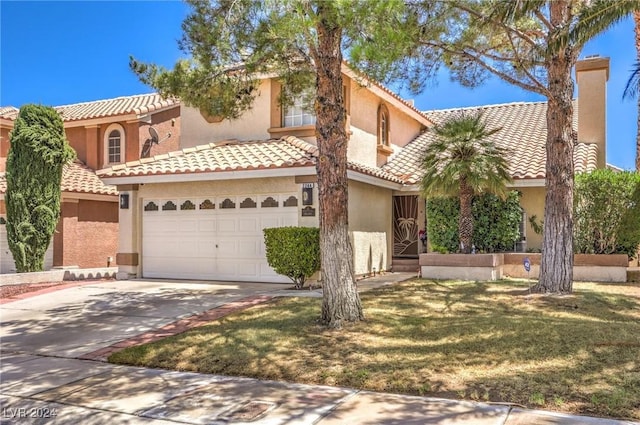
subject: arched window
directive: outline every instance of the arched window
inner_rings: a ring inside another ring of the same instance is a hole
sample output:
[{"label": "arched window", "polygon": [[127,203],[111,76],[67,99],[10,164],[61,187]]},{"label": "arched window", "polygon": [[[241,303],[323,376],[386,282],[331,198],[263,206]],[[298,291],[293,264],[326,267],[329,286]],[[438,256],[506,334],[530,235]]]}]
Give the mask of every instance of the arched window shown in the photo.
[{"label": "arched window", "polygon": [[120,124],[111,124],[106,128],[104,139],[104,158],[105,166],[122,163],[125,158],[125,135],[124,130]]},{"label": "arched window", "polygon": [[380,145],[389,146],[390,142],[390,131],[389,112],[387,108],[384,104],[380,104],[378,111],[378,144]]}]

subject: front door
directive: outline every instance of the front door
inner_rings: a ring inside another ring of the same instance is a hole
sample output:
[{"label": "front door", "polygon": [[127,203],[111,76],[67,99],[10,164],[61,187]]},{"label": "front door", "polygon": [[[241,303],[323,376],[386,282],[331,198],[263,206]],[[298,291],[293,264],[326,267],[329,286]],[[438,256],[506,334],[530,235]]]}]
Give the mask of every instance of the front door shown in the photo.
[{"label": "front door", "polygon": [[414,258],[418,256],[418,234],[419,230],[418,209],[418,195],[408,195],[406,196],[395,196],[393,199],[393,238],[394,242],[393,249],[393,257],[412,257]]}]

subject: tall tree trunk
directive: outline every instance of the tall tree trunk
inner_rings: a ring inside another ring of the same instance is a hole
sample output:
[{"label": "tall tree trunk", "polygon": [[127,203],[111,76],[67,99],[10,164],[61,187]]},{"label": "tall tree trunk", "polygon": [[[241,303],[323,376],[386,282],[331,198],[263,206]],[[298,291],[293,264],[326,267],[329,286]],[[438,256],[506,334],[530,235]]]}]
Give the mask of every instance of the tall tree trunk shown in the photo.
[{"label": "tall tree trunk", "polygon": [[468,184],[465,177],[460,177],[460,192],[459,196],[460,200],[459,231],[459,237],[461,245],[461,252],[467,254],[471,252],[473,232],[474,225],[473,220],[472,206],[473,190]]},{"label": "tall tree trunk", "polygon": [[[571,47],[566,47],[547,59],[546,66],[548,73],[548,87],[550,94],[547,111],[546,176],[546,192],[541,265],[539,283],[535,286],[534,291],[545,293],[568,293],[572,291],[573,275],[573,207],[574,165],[573,161],[574,141],[572,124],[573,114],[572,98],[574,85],[570,72],[576,61],[577,55]],[[571,17],[571,0],[555,0],[549,2],[551,24],[556,28],[568,28]]]},{"label": "tall tree trunk", "polygon": [[[640,171],[640,93],[636,93],[636,98],[638,106],[637,121],[636,146],[636,159],[635,163],[637,171]],[[635,43],[637,59],[637,62],[640,63],[640,11],[633,12],[635,27]]]},{"label": "tall tree trunk", "polygon": [[342,63],[341,42],[341,29],[336,22],[332,2],[320,1],[318,7],[319,20],[317,24],[318,40],[317,50],[315,55],[317,74],[316,87],[317,93],[315,107],[317,120],[316,133],[319,155],[316,165],[318,176],[320,233],[320,244],[322,263],[323,298],[321,319],[328,327],[340,327],[344,321],[351,322],[359,321],[364,319],[362,308],[355,281],[353,267],[353,253],[348,232],[348,185],[346,165],[348,137],[346,131],[346,114],[344,104],[341,67]]}]

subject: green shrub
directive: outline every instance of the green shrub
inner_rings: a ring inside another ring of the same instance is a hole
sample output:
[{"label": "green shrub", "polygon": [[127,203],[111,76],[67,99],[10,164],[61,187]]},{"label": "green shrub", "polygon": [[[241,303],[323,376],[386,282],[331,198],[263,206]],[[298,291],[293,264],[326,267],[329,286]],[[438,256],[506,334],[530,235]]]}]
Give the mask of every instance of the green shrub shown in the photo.
[{"label": "green shrub", "polygon": [[430,198],[427,202],[427,232],[430,244],[434,251],[443,253],[450,252],[459,252],[459,235],[458,231],[459,209],[459,198],[455,197],[438,197],[436,198]]},{"label": "green shrub", "polygon": [[75,153],[66,140],[63,123],[59,113],[52,108],[40,105],[24,105],[20,110],[10,135],[10,147],[7,158],[6,170],[7,188],[5,196],[7,216],[7,241],[19,273],[43,271],[45,254],[51,241],[60,216],[61,192],[61,183],[63,167],[75,158]]},{"label": "green shrub", "polygon": [[634,172],[617,172],[606,169],[576,175],[574,197],[574,253],[611,254],[615,253],[626,254],[632,258],[636,256],[640,242],[640,173]]},{"label": "green shrub", "polygon": [[319,229],[306,227],[280,227],[263,229],[266,249],[266,257],[269,265],[279,274],[289,277],[298,289],[302,287],[307,279],[320,269],[320,258]]},{"label": "green shrub", "polygon": [[[510,191],[504,201],[494,194],[486,194],[475,196],[472,203],[474,222],[473,242],[478,251],[489,252],[499,252],[513,250],[515,244],[520,238],[519,228],[522,217],[522,209],[519,204],[520,198],[520,193],[516,191]],[[433,251],[459,252],[458,230],[459,202],[458,198],[430,198],[427,203],[427,224],[430,241]]]},{"label": "green shrub", "polygon": [[515,243],[520,240],[520,224],[522,220],[522,209],[520,205],[520,194],[516,191],[511,191],[504,200],[493,194],[487,194],[475,197],[472,205],[475,225],[474,232],[473,241],[477,249],[486,252],[501,252],[513,250]]}]

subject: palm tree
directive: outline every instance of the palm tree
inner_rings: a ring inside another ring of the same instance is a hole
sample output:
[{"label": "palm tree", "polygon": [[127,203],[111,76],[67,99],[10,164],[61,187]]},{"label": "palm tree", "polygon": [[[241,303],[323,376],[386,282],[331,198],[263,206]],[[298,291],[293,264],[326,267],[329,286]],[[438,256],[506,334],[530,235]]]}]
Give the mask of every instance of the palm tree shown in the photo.
[{"label": "palm tree", "polygon": [[636,171],[640,171],[640,96],[638,96],[638,91],[640,87],[640,11],[634,11],[633,15],[635,26],[635,42],[637,57],[637,61],[635,64],[630,77],[623,93],[623,98],[636,98],[638,105],[637,123],[636,144],[636,159],[635,163],[636,167]]},{"label": "palm tree", "polygon": [[443,195],[458,196],[460,201],[459,236],[462,253],[471,253],[473,230],[473,218],[471,204],[473,196],[477,193],[490,192],[497,194],[504,194],[507,183],[511,180],[508,171],[507,150],[496,145],[495,141],[489,137],[499,131],[501,128],[487,129],[481,113],[469,114],[461,113],[430,129],[435,135],[435,140],[427,146],[423,163],[425,173],[420,184],[425,197]]}]

